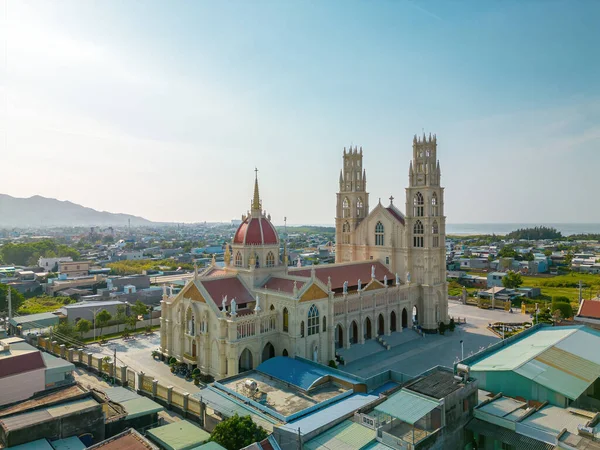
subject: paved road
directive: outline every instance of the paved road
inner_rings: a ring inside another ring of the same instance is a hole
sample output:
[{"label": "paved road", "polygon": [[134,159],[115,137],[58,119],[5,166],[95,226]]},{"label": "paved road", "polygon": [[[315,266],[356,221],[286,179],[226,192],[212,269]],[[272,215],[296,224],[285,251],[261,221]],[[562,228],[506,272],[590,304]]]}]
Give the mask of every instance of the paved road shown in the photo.
[{"label": "paved road", "polygon": [[149,336],[137,335],[135,338],[124,341],[123,339],[111,340],[108,344],[101,346],[98,344],[88,346],[90,352],[105,355],[112,356],[115,349],[117,350],[117,359],[121,365],[126,365],[137,372],[142,371],[147,375],[152,376],[157,379],[163,384],[171,385],[184,392],[195,393],[200,391],[200,387],[195,386],[193,383],[171,373],[168,365],[163,362],[155,360],[151,357],[151,352],[159,348],[160,344],[160,334],[156,332]]},{"label": "paved road", "polygon": [[[501,311],[484,310],[454,302],[449,303],[449,315],[454,317],[467,318],[467,324],[458,326],[453,333],[447,332],[444,336],[438,335],[427,335],[395,347],[388,351],[378,353],[351,363],[341,369],[364,377],[369,377],[386,370],[395,370],[413,376],[417,375],[430,368],[439,365],[451,367],[461,356],[461,340],[463,341],[465,357],[499,341],[499,338],[487,329],[489,323],[498,321],[513,322],[521,322],[530,320],[529,316]],[[410,329],[403,332],[416,333]]]}]

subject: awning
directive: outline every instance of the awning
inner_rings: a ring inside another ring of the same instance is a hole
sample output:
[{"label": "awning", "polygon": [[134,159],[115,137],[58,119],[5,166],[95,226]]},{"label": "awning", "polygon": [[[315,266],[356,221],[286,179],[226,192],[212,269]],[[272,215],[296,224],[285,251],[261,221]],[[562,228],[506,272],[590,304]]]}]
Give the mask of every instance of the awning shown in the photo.
[{"label": "awning", "polygon": [[392,396],[386,401],[375,408],[375,411],[388,415],[407,423],[413,425],[423,417],[439,406],[439,402],[425,398],[406,390],[402,390]]}]

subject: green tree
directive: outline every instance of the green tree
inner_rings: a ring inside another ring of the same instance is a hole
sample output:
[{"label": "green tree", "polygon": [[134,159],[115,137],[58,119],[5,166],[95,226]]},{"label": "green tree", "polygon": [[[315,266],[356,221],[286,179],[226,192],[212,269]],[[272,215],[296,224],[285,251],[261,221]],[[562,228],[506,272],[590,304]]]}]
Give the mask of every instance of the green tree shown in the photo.
[{"label": "green tree", "polygon": [[500,250],[498,254],[499,257],[508,258],[515,258],[517,257],[517,253],[515,249],[511,246],[507,245]]},{"label": "green tree", "polygon": [[112,318],[112,315],[105,309],[101,311],[96,315],[96,327],[100,327],[100,337],[102,337],[102,331],[103,327],[105,327]]},{"label": "green tree", "polygon": [[212,433],[210,440],[219,444],[229,450],[236,450],[248,446],[253,443],[261,441],[267,437],[267,433],[264,429],[253,422],[250,416],[245,416],[241,417],[236,414],[235,415],[217,424]]},{"label": "green tree", "polygon": [[[0,284],[0,312],[8,312],[8,302],[7,295],[9,286],[5,284]],[[23,295],[13,288],[9,288],[11,289],[11,301],[13,312],[19,310],[17,309],[21,306],[25,299]]]},{"label": "green tree", "polygon": [[506,276],[502,277],[502,282],[503,286],[509,289],[515,289],[521,286],[523,282],[522,277],[519,273],[513,271],[509,271]]},{"label": "green tree", "polygon": [[83,339],[83,335],[91,330],[92,326],[92,323],[88,320],[84,319],[80,319],[76,324],[75,326],[75,330],[80,333],[80,338]]},{"label": "green tree", "polygon": [[138,316],[142,316],[142,317],[148,312],[148,308],[144,303],[139,300],[137,300],[135,304],[131,306],[132,315],[135,317],[134,328],[135,329],[137,329],[137,326]]},{"label": "green tree", "polygon": [[553,253],[552,250],[546,250],[545,249],[544,254],[546,257],[550,257],[552,254]]},{"label": "green tree", "polygon": [[53,331],[51,335],[53,339],[61,343],[72,345],[78,342],[77,337],[77,333],[74,326],[69,323],[69,322],[65,320],[59,322],[59,324],[53,327]]},{"label": "green tree", "polygon": [[121,331],[120,330],[120,324],[125,322],[127,318],[125,305],[118,305],[116,308],[116,313],[114,318],[117,323],[117,332]]}]

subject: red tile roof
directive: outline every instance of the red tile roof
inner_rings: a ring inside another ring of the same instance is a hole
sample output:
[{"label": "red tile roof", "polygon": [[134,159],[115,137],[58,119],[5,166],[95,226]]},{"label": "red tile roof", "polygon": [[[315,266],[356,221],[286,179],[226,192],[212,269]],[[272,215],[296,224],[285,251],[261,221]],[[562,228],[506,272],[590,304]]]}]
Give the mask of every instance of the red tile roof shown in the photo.
[{"label": "red tile roof", "polygon": [[403,224],[404,226],[405,222],[404,216],[403,218],[401,214],[395,207],[391,206],[389,207],[387,207],[386,210],[402,224]]},{"label": "red tile roof", "polygon": [[[264,288],[275,291],[280,291],[288,293],[293,293],[294,280],[285,279],[277,277],[271,277],[263,284],[262,288]],[[298,280],[296,283],[298,291],[303,287],[305,283]]]},{"label": "red tile roof", "polygon": [[277,232],[269,220],[265,218],[247,218],[239,227],[234,236],[233,244],[254,245],[274,245],[279,243]]},{"label": "red tile roof", "polygon": [[[354,264],[343,264],[321,265],[315,266],[316,277],[326,285],[328,281],[328,277],[331,277],[332,290],[343,288],[344,281],[348,281],[348,286],[356,286],[359,278],[364,288],[371,280],[371,266],[375,265],[375,273],[376,277],[379,281],[383,281],[385,275],[390,280],[394,280],[395,276],[381,263],[377,261],[365,261]],[[301,269],[290,269],[290,274],[297,276],[303,276],[310,277],[311,268],[303,268]]]},{"label": "red tile roof", "polygon": [[581,317],[585,317],[589,318],[600,319],[600,301],[596,300],[583,300],[582,305],[580,311],[578,315]]},{"label": "red tile roof", "polygon": [[0,378],[2,378],[39,369],[45,369],[45,365],[42,357],[40,351],[33,351],[28,353],[17,354],[9,358],[3,358],[2,363],[0,363]]},{"label": "red tile roof", "polygon": [[236,299],[236,304],[241,305],[255,301],[253,297],[250,293],[238,278],[234,276],[235,277],[202,280],[201,283],[215,302],[216,306],[220,308],[222,307],[222,300],[224,296],[227,296],[227,300],[226,305],[229,306],[234,298]]}]

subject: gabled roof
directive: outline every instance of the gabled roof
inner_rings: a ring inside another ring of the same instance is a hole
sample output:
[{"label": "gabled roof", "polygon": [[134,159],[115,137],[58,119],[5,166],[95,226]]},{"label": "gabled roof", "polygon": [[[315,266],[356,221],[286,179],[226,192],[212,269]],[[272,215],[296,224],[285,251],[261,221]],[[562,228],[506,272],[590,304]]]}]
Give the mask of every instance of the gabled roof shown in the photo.
[{"label": "gabled roof", "polygon": [[405,219],[403,214],[402,214],[393,204],[386,208],[385,208],[395,219],[403,225],[405,225]]},{"label": "gabled roof", "polygon": [[401,390],[387,399],[386,401],[375,407],[375,411],[391,416],[409,424],[413,425],[423,417],[439,406],[439,402],[432,400],[406,390]]},{"label": "gabled roof", "polygon": [[222,307],[222,299],[227,296],[226,306],[230,305],[232,300],[235,298],[237,306],[256,301],[255,299],[246,287],[237,276],[233,276],[229,277],[216,277],[213,279],[204,279],[197,282],[201,284],[208,293],[218,308]]},{"label": "gabled roof", "polygon": [[300,281],[278,277],[270,277],[260,288],[276,291],[281,291],[289,294],[293,293],[294,282],[296,281],[296,286],[298,290],[301,290],[305,283],[304,281]]},{"label": "gabled roof", "polygon": [[[327,285],[329,276],[331,279],[331,290],[343,288],[344,281],[348,281],[348,286],[356,286],[360,278],[363,288],[371,281],[371,267],[375,265],[375,276],[378,281],[382,281],[386,275],[389,281],[395,279],[395,275],[390,272],[385,265],[378,261],[364,261],[360,262],[347,264],[330,264],[314,266],[316,276],[323,284]],[[311,276],[311,268],[298,268],[289,270],[290,275],[309,277]]]},{"label": "gabled roof", "polygon": [[588,300],[583,299],[578,315],[578,317],[583,317],[596,319],[600,319],[600,300],[596,299],[596,300],[592,299]]}]

